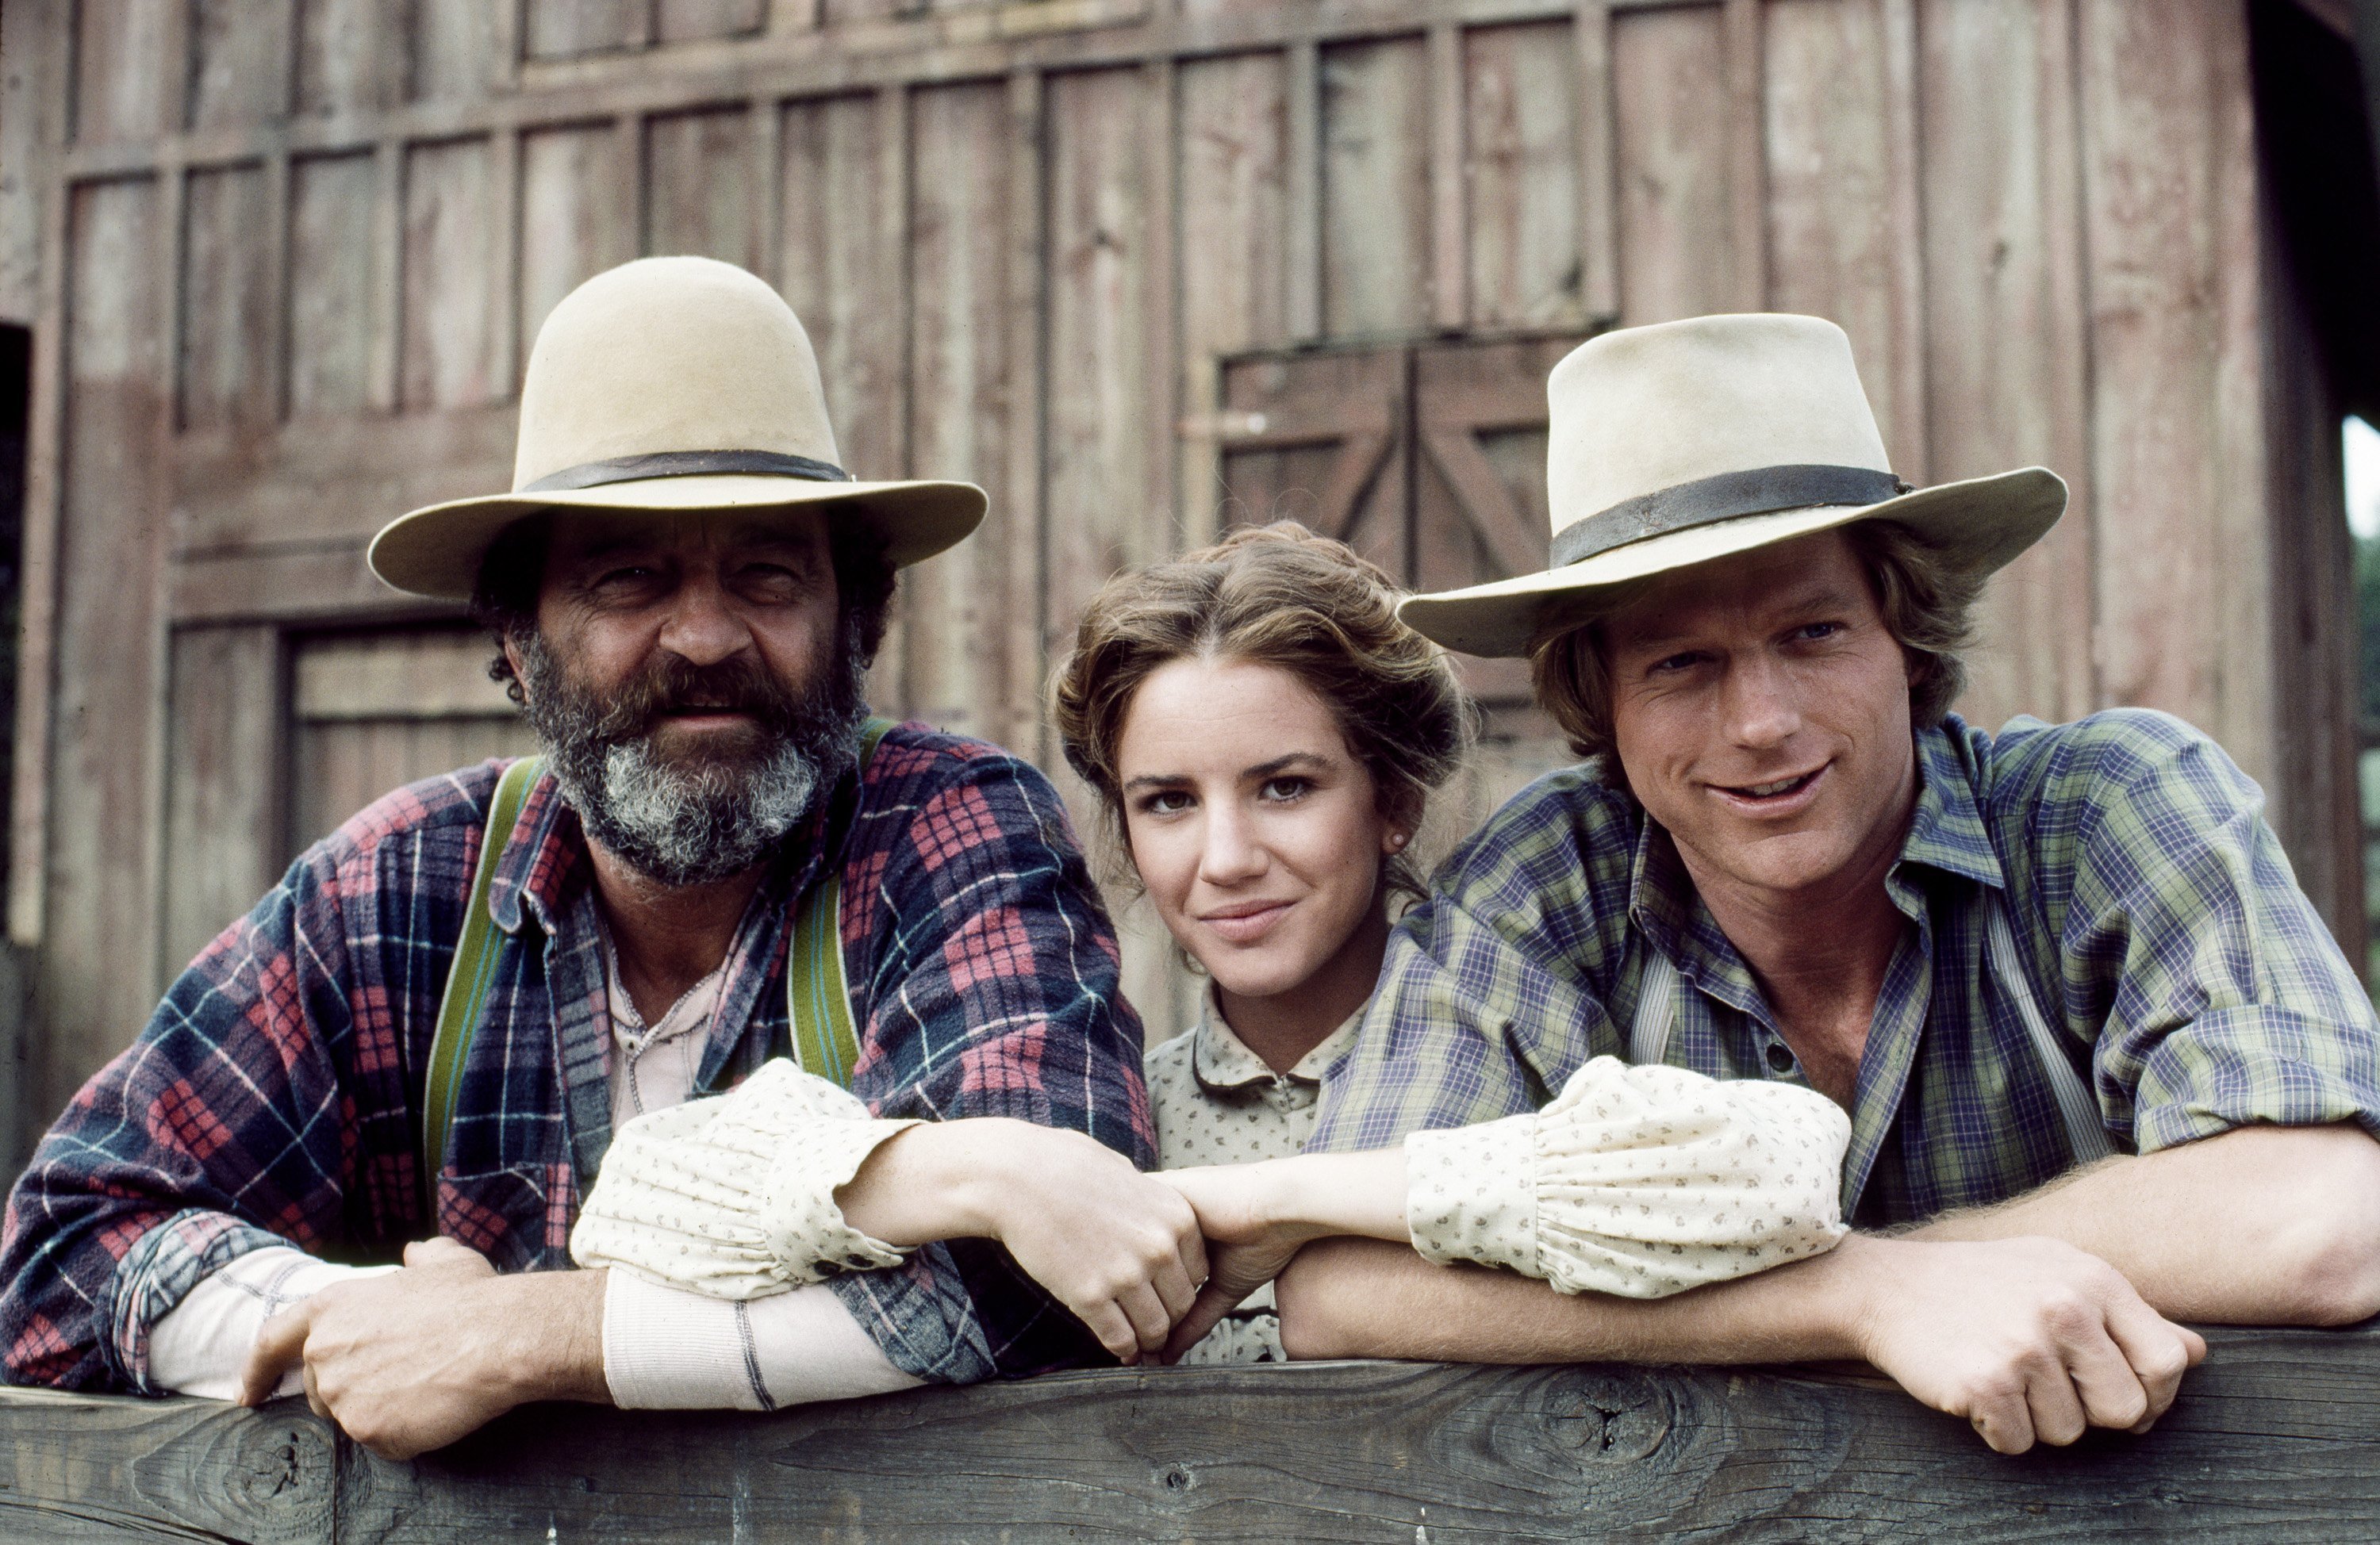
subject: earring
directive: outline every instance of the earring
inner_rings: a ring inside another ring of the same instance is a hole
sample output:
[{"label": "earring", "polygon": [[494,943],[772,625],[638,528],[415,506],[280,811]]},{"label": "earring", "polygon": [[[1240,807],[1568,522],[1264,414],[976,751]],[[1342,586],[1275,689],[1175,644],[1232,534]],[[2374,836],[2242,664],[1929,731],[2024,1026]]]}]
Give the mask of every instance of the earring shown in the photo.
[{"label": "earring", "polygon": [[1401,851],[1407,843],[1409,839],[1408,834],[1401,831],[1390,832],[1389,839],[1389,844],[1392,851]]}]

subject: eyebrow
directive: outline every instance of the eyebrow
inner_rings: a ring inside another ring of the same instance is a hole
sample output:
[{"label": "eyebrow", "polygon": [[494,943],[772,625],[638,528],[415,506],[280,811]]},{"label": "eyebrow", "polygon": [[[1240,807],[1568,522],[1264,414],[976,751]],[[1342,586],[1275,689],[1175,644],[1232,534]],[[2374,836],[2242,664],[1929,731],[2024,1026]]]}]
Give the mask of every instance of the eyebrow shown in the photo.
[{"label": "eyebrow", "polygon": [[[1242,780],[1258,780],[1271,778],[1301,763],[1328,766],[1328,758],[1300,750],[1244,769],[1239,776]],[[1173,773],[1143,775],[1126,780],[1122,786],[1124,791],[1181,785],[1194,781],[1188,774]]]},{"label": "eyebrow", "polygon": [[[1837,610],[1850,609],[1855,603],[1850,595],[1833,584],[1826,584],[1808,591],[1788,596],[1775,605],[1774,610],[1789,613],[1816,610]],[[1657,627],[1615,642],[1621,647],[1633,650],[1660,647],[1693,635],[1682,628],[1660,629]]]}]

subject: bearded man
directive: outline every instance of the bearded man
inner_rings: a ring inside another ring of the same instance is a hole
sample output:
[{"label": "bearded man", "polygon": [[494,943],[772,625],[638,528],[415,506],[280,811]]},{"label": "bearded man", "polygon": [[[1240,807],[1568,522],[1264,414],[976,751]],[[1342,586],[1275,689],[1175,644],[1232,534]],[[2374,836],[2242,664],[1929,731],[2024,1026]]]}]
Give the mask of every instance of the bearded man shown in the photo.
[{"label": "bearded man", "polygon": [[[562,302],[541,330],[525,380],[514,492],[414,511],[375,538],[372,567],[401,590],[471,600],[547,753],[541,766],[485,764],[395,791],[299,857],[280,885],[189,967],[131,1047],[91,1080],[43,1141],[9,1202],[0,1320],[8,1379],[72,1388],[263,1397],[298,1388],[362,1442],[396,1458],[443,1444],[525,1399],[751,1407],[1037,1370],[1157,1347],[1204,1271],[1188,1207],[1138,1170],[1153,1153],[1135,1020],[1117,993],[1118,950],[1058,799],[1036,770],[990,745],[914,726],[869,726],[860,694],[901,566],[964,539],[984,513],[982,491],[961,482],[856,483],[839,467],[808,339],[773,290],[708,259],[654,259],[599,274]],[[622,1270],[568,1270],[571,1225],[618,1126],[730,1084],[789,1052],[884,1118],[833,1160],[850,1264],[880,1266],[745,1303],[680,1292]]]}]

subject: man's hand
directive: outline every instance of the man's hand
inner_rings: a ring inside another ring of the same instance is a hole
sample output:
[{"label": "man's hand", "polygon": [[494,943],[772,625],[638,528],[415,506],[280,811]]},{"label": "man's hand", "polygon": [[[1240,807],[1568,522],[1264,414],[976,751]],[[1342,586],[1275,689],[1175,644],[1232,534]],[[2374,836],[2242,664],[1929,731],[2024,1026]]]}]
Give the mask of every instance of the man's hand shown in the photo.
[{"label": "man's hand", "polygon": [[548,1398],[606,1399],[600,1345],[605,1273],[573,1271],[500,1276],[483,1257],[450,1238],[439,1237],[407,1246],[401,1271],[331,1287],[265,1322],[244,1370],[241,1404],[256,1406],[270,1398],[288,1369],[301,1366],[310,1407],[378,1455],[400,1461],[452,1442],[523,1401]]},{"label": "man's hand", "polygon": [[1972,1244],[1852,1238],[1838,1249],[1864,1253],[1868,1296],[1855,1334],[1867,1359],[1926,1405],[1969,1420],[1990,1446],[2004,1454],[2022,1453],[2035,1442],[2070,1444],[2091,1426],[2145,1431],[2171,1405],[2185,1371],[2206,1356],[2203,1337],[2159,1316],[2113,1266],[2059,1240],[2035,1237]]},{"label": "man's hand", "polygon": [[1136,1170],[1127,1158],[1083,1133],[1005,1118],[977,1118],[913,1127],[880,1146],[835,1197],[848,1223],[873,1237],[902,1247],[962,1236],[997,1238],[1020,1267],[1086,1323],[1106,1348],[1127,1365],[1164,1346],[1172,1323],[1189,1310],[1208,1268],[1196,1215],[1178,1192]]}]

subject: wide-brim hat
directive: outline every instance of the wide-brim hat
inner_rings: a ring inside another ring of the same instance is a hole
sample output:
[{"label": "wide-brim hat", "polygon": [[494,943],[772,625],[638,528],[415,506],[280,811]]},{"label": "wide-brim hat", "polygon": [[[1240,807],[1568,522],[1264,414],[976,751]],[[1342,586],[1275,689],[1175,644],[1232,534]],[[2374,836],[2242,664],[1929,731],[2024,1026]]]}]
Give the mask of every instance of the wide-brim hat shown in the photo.
[{"label": "wide-brim hat", "polygon": [[1916,489],[1894,476],[1843,331],[1825,319],[1781,314],[1711,316],[1607,332],[1582,344],[1556,365],[1548,379],[1548,495],[1551,535],[1548,569],[1515,578],[1406,599],[1399,614],[1413,628],[1451,649],[1480,656],[1524,656],[1536,637],[1592,622],[1632,582],[1858,521],[1888,519],[1908,528],[1954,567],[1979,576],[1997,571],[2042,537],[2065,512],[2068,489],[2058,475],[2038,466]]},{"label": "wide-brim hat", "polygon": [[813,349],[798,319],[772,288],[745,270],[707,258],[641,259],[595,275],[563,298],[541,326],[524,377],[512,491],[447,501],[410,512],[379,531],[367,553],[372,571],[396,589],[446,599],[468,598],[488,549],[506,525],[543,510],[641,511],[661,513],[817,506],[873,529],[893,565],[909,565],[957,544],[978,525],[988,507],[984,490],[970,483],[936,480],[861,481],[842,467]]}]

